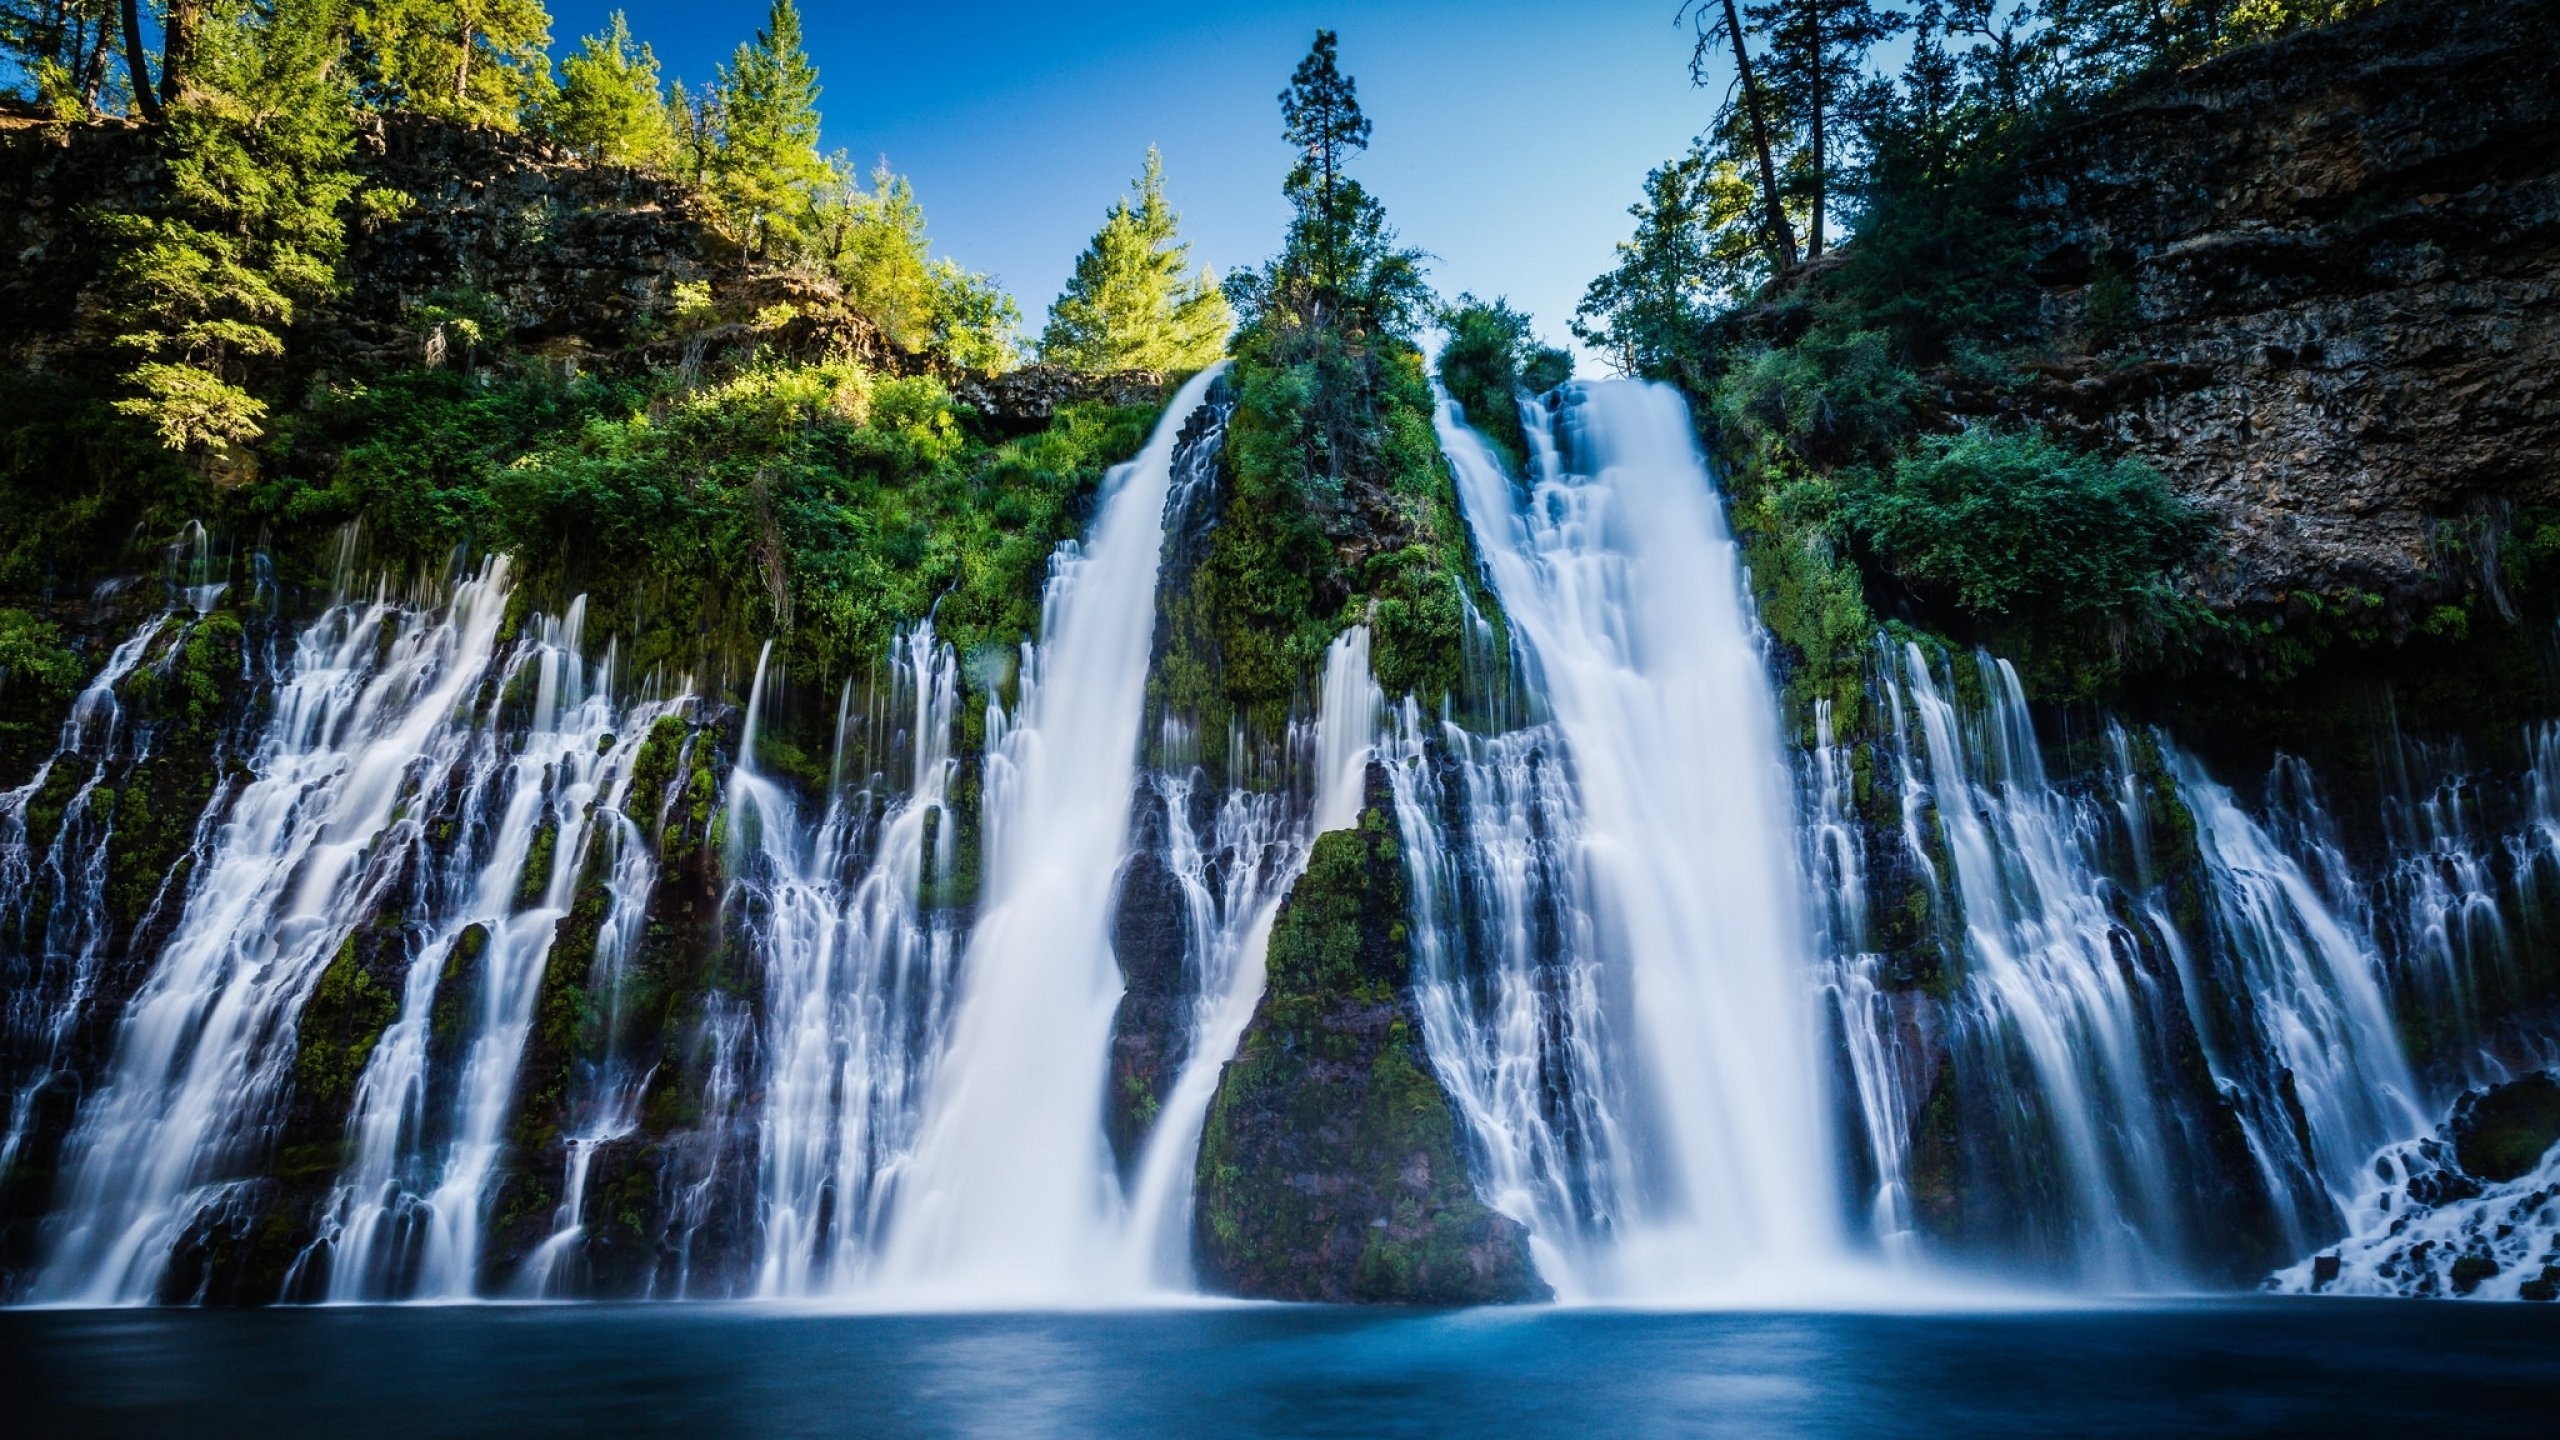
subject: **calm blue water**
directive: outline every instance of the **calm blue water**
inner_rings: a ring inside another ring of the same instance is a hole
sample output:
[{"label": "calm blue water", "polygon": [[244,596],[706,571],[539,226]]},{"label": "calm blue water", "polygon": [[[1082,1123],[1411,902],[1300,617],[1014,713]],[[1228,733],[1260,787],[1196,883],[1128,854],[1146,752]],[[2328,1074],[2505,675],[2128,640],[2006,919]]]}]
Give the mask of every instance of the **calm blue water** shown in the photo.
[{"label": "calm blue water", "polygon": [[0,1313],[0,1430],[14,1436],[337,1437],[483,1436],[752,1437],[1743,1436],[2342,1434],[2532,1436],[2560,1422],[2560,1308],[2433,1303],[2271,1300],[2045,1313],[1898,1315],[1640,1315],[1558,1311],[1432,1313],[1281,1309],[991,1317],[812,1316],[742,1307],[473,1308],[193,1313]]}]

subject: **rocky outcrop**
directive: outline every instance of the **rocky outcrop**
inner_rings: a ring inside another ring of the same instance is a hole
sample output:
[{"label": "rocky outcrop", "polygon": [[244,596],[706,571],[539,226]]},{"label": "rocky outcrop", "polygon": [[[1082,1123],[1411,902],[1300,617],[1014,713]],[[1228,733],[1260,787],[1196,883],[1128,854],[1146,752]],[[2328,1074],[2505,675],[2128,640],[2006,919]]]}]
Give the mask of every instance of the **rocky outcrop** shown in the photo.
[{"label": "rocky outcrop", "polygon": [[[528,353],[566,368],[708,367],[764,353],[803,359],[846,356],[885,374],[939,373],[995,433],[1038,430],[1066,403],[1161,404],[1167,377],[1143,370],[1094,375],[1041,365],[993,376],[961,371],[901,347],[824,276],[758,263],[723,234],[698,191],[666,176],[596,163],[539,137],[456,125],[413,112],[361,112],[350,164],[386,204],[351,214],[339,292],[298,312],[287,363],[309,376],[351,375]],[[120,120],[70,124],[12,114],[0,124],[0,363],[38,370],[88,363],[113,353],[99,313],[105,237],[87,211],[146,209],[162,200],[166,181],[151,131]]]},{"label": "rocky outcrop", "polygon": [[2062,345],[2031,401],[2039,419],[2145,456],[2222,522],[2221,545],[2199,578],[2205,598],[2228,611],[2267,613],[2304,596],[2365,606],[2379,596],[2398,632],[2433,605],[2484,590],[2499,609],[2498,548],[2516,509],[2560,498],[2560,67],[2551,64],[2552,12],[2546,0],[2401,0],[2357,20],[2233,53],[2145,88],[2050,138],[2030,164],[2027,201],[2047,319]]},{"label": "rocky outcrop", "polygon": [[1321,836],[1272,929],[1266,990],[1236,1056],[1223,1070],[1198,1159],[1195,1251],[1204,1281],[1240,1296],[1281,1300],[1470,1304],[1545,1299],[1521,1224],[1486,1207],[1473,1192],[1455,1108],[1430,1068],[1412,988],[1404,872],[1386,777],[1372,766],[1365,811],[1357,827]]},{"label": "rocky outcrop", "polygon": [[1026,433],[1046,426],[1060,408],[1077,403],[1099,403],[1112,406],[1163,406],[1170,392],[1171,378],[1160,372],[1137,370],[1090,373],[1046,364],[1027,366],[1000,374],[962,375],[952,389],[956,399],[973,409],[1004,433]]}]

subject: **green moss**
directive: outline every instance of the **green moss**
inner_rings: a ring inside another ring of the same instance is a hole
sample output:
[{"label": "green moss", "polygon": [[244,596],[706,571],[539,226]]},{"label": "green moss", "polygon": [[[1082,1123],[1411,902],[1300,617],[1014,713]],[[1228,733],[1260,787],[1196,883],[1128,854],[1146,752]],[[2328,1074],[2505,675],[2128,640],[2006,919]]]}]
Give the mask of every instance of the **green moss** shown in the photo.
[{"label": "green moss", "polygon": [[[1544,1293],[1529,1266],[1523,1231],[1484,1207],[1472,1191],[1454,1108],[1430,1068],[1411,994],[1403,862],[1385,797],[1375,794],[1358,827],[1321,836],[1274,924],[1269,946],[1268,989],[1213,1100],[1198,1159],[1197,1237],[1204,1273],[1236,1293],[1279,1298],[1446,1304],[1521,1299]],[[1346,1252],[1341,1236],[1358,1236],[1358,1252]]]},{"label": "green moss", "polygon": [[360,1080],[383,1031],[398,1017],[399,996],[373,979],[362,959],[358,932],[350,932],[326,968],[303,1011],[295,1067],[297,1102],[323,1112],[343,1114],[351,1107]]}]

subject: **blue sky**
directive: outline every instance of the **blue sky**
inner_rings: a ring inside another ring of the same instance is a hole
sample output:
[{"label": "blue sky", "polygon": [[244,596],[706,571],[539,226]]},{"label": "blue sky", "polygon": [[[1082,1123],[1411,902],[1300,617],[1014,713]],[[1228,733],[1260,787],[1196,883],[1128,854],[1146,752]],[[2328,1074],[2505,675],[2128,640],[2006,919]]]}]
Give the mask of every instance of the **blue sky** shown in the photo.
[{"label": "blue sky", "polygon": [[[1376,137],[1356,170],[1410,243],[1432,253],[1437,288],[1511,297],[1557,343],[1585,284],[1608,266],[1647,169],[1676,154],[1706,121],[1716,97],[1687,83],[1687,32],[1673,23],[1679,0],[1364,0],[1360,3],[1075,3],[801,0],[812,54],[821,70],[826,143],[866,163],[883,156],[916,184],[938,251],[1002,279],[1035,333],[1076,255],[1154,142],[1165,151],[1169,191],[1200,260],[1219,269],[1256,262],[1275,248],[1288,214],[1278,184],[1289,162],[1274,100],[1320,24],[1337,29]],[[673,77],[699,82],[764,20],[765,0],[551,0],[557,56],[621,7]]]}]

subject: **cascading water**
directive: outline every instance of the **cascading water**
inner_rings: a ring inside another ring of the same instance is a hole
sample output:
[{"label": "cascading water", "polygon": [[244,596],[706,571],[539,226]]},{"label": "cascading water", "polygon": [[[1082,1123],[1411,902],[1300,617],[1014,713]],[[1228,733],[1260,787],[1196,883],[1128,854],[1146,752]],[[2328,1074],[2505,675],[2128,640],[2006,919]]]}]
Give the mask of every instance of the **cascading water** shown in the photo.
[{"label": "cascading water", "polygon": [[[956,830],[947,803],[959,686],[956,656],[926,625],[903,637],[892,655],[892,689],[903,725],[889,747],[907,756],[908,783],[885,796],[868,788],[847,795],[839,776],[817,825],[803,829],[787,791],[754,770],[755,715],[730,791],[749,933],[764,960],[767,1011],[765,1099],[760,1121],[762,1255],[755,1284],[760,1294],[787,1295],[842,1291],[868,1276],[892,1166],[912,1145],[924,1068],[945,1037],[957,935],[950,920],[920,910],[922,887],[952,870]],[[841,716],[836,747],[841,765],[849,737]]]},{"label": "cascading water", "polygon": [[[896,1184],[880,1272],[891,1290],[979,1302],[1090,1300],[1118,1203],[1100,1125],[1110,1027],[1121,984],[1106,934],[1112,878],[1124,846],[1137,762],[1160,565],[1181,434],[1224,370],[1215,366],[1183,386],[1140,455],[1108,476],[1089,544],[1061,554],[1045,596],[1041,640],[1024,652],[1019,703],[1010,721],[989,702],[981,911],[962,958],[949,1044],[932,1069],[923,1127]],[[1208,460],[1211,446],[1192,447],[1195,464]]]},{"label": "cascading water", "polygon": [[504,609],[507,566],[501,559],[458,586],[442,612],[401,610],[386,597],[333,607],[298,637],[249,768],[253,778],[216,802],[221,818],[206,830],[178,924],[118,1026],[104,1086],[86,1102],[69,1142],[38,1298],[91,1303],[146,1300],[158,1295],[169,1259],[193,1228],[220,1223],[226,1198],[270,1139],[274,1102],[290,1079],[295,1019],[343,936],[367,914],[387,883],[382,838],[414,800],[419,777],[449,772],[466,738],[452,722],[490,666]]},{"label": "cascading water", "polygon": [[1264,959],[1281,902],[1304,868],[1316,835],[1356,824],[1383,697],[1371,677],[1369,630],[1358,625],[1344,632],[1328,648],[1316,717],[1291,725],[1287,752],[1294,767],[1312,782],[1310,795],[1233,788],[1216,812],[1205,845],[1186,816],[1199,771],[1158,777],[1169,816],[1169,866],[1183,893],[1186,974],[1192,997],[1182,1066],[1164,1099],[1129,1183],[1121,1291],[1190,1291],[1194,1280],[1190,1256],[1196,1155],[1222,1067],[1235,1053],[1265,988]]},{"label": "cascading water", "polygon": [[[582,654],[584,600],[557,621],[539,617],[531,638],[512,650],[484,707],[452,717],[466,738],[445,779],[432,779],[418,809],[450,816],[442,841],[404,830],[424,872],[406,918],[427,935],[409,965],[398,1018],[383,1032],[357,1088],[350,1130],[353,1157],[332,1200],[323,1239],[333,1250],[327,1291],[333,1299],[469,1297],[481,1290],[487,1211],[513,1108],[516,1081],[552,943],[592,844],[610,844],[633,756],[663,705],[622,711],[614,704],[612,647],[591,675]],[[430,1036],[439,1009],[464,1028],[456,1035]],[[439,1064],[429,1053],[436,1041],[462,1046]]]},{"label": "cascading water", "polygon": [[[106,894],[114,818],[95,807],[97,792],[116,767],[137,761],[143,742],[128,725],[116,693],[168,627],[170,617],[155,614],[120,645],[75,699],[54,752],[25,784],[0,794],[0,923],[6,933],[5,1007],[0,1007],[0,1056],[14,1062],[0,1076],[8,1108],[0,1128],[0,1177],[11,1173],[44,1093],[60,1076],[61,1053],[89,1012],[109,931]],[[58,774],[79,777],[41,849],[31,843],[30,812]]]},{"label": "cascading water", "polygon": [[1417,998],[1436,1071],[1465,1119],[1486,1203],[1529,1224],[1534,1257],[1549,1283],[1570,1286],[1595,1262],[1590,1252],[1612,1232],[1635,1185],[1609,1052],[1609,1024],[1582,863],[1580,814],[1555,728],[1542,725],[1485,739],[1449,722],[1428,726],[1410,697],[1401,708],[1388,757],[1412,891],[1414,968]]},{"label": "cascading water", "polygon": [[1564,1293],[1656,1297],[1797,1292],[1805,1272],[1840,1253],[1833,1172],[1811,1003],[1814,971],[1801,886],[1789,844],[1791,811],[1773,698],[1746,607],[1738,548],[1726,530],[1682,401],[1666,387],[1623,383],[1575,387],[1558,421],[1567,442],[1542,469],[1526,502],[1444,400],[1439,420],[1465,512],[1500,599],[1544,688],[1579,794],[1594,950],[1605,983],[1621,988],[1598,1001],[1623,1034],[1579,1037],[1603,1067],[1623,1067],[1632,1184],[1594,1209],[1611,1217],[1607,1243],[1579,1273],[1557,1278]]},{"label": "cascading water", "polygon": [[[1943,1049],[1976,1119],[1966,1150],[1930,1161],[1983,1205],[2011,1207],[1989,1240],[2102,1286],[2177,1283],[2210,1266],[2223,1241],[2210,1227],[2247,1230],[2262,1213],[2274,1230],[2260,1241],[2292,1255],[2336,1231],[2368,1156],[2422,1129],[2414,1084],[2384,1001],[2382,958],[2358,919],[2316,875],[2338,876],[2344,863],[2309,840],[2324,826],[2313,810],[2269,830],[2161,734],[2142,740],[2112,725],[2088,784],[2066,788],[2051,779],[2013,668],[1977,656],[1971,706],[1913,645],[1881,650],[1876,693],[1895,725],[1888,752],[1900,798],[1902,860],[1934,909],[1952,907],[1961,980],[1943,1008],[1875,984],[1876,958],[1859,953],[1863,902],[1834,904],[1835,985],[1850,1068],[1868,1125],[1881,1235],[1908,1212],[1912,1140],[1930,1084],[1930,1053]],[[1841,892],[1862,894],[1863,876],[1837,800],[1824,802],[1815,824]],[[2193,833],[2186,860],[2159,853],[2161,824]],[[2218,1192],[2233,1209],[2217,1215],[2197,1197]],[[1816,758],[1816,772],[1836,778],[1839,762]]]}]

